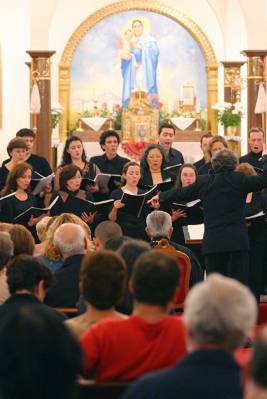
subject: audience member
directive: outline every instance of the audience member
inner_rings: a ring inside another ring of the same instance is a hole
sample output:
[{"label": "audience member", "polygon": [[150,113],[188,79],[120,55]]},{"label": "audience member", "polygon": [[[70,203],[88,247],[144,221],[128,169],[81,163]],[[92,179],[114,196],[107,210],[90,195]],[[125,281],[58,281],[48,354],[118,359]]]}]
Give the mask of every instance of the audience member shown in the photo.
[{"label": "audience member", "polygon": [[16,256],[22,254],[26,254],[32,256],[34,252],[35,247],[35,243],[32,235],[27,228],[22,225],[17,224],[13,224],[11,229],[9,233],[14,245],[14,256]]},{"label": "audience member", "polygon": [[91,232],[89,226],[81,219],[77,216],[73,214],[69,213],[63,213],[58,216],[53,218],[51,224],[48,221],[48,229],[45,240],[43,243],[40,254],[41,258],[48,267],[54,272],[58,270],[62,265],[63,262],[58,251],[56,249],[53,244],[54,236],[55,232],[62,224],[67,223],[73,223],[79,225],[84,229],[85,235],[87,240],[88,248],[92,249],[94,248],[93,244],[91,240]]},{"label": "audience member", "polygon": [[67,320],[66,324],[77,339],[83,332],[88,330],[94,324],[105,319],[124,319],[126,316],[116,311],[115,307],[121,300],[125,290],[127,273],[125,264],[122,258],[117,254],[111,251],[102,250],[95,253],[86,255],[82,263],[80,278],[80,290],[87,305],[87,311],[83,314],[71,319]]},{"label": "audience member", "polygon": [[82,362],[81,350],[74,339],[63,324],[53,315],[49,309],[39,305],[28,306],[20,307],[7,314],[4,321],[0,326],[0,395],[1,399],[13,399],[18,398],[37,399],[71,399],[72,388],[77,376],[81,372]]},{"label": "audience member", "polygon": [[267,399],[267,328],[265,327],[260,333],[254,345],[251,362],[250,373],[250,377],[245,387],[245,394],[244,399]]},{"label": "audience member", "polygon": [[141,240],[135,240],[131,239],[123,243],[123,245],[118,249],[118,253],[122,256],[126,264],[127,270],[127,281],[125,294],[122,302],[117,306],[117,310],[121,311],[123,313],[128,314],[132,314],[133,308],[133,296],[129,289],[129,282],[131,279],[134,265],[137,260],[142,254],[146,252],[151,251],[151,247],[148,243]]},{"label": "audience member", "polygon": [[10,295],[7,283],[6,274],[6,267],[9,262],[13,256],[14,249],[14,245],[10,237],[9,233],[5,232],[0,232],[0,304],[2,304]]},{"label": "audience member", "polygon": [[212,137],[211,133],[207,133],[203,135],[202,134],[200,141],[200,147],[203,154],[203,157],[199,160],[194,163],[194,165],[196,168],[198,170],[207,163],[210,162],[210,155],[208,150],[210,141]]},{"label": "audience member", "polygon": [[171,216],[167,213],[163,211],[158,210],[154,211],[147,216],[146,223],[147,226],[146,229],[147,234],[150,238],[150,243],[153,248],[162,238],[167,239],[172,246],[179,251],[183,252],[189,257],[191,264],[190,287],[203,279],[203,275],[201,266],[198,260],[192,251],[186,247],[171,241],[171,237],[173,230]]},{"label": "audience member", "polygon": [[47,228],[48,222],[53,218],[49,216],[44,216],[36,225],[36,231],[38,238],[40,242],[39,244],[35,244],[35,247],[34,256],[38,256],[40,253],[43,243],[45,240],[47,232]]},{"label": "audience member", "polygon": [[64,223],[55,231],[53,244],[63,260],[63,263],[60,269],[55,272],[55,284],[48,292],[45,301],[47,304],[53,307],[75,307],[79,297],[79,277],[81,264],[88,247],[84,229],[79,225],[72,223]]},{"label": "audience member", "polygon": [[96,250],[104,249],[106,242],[110,240],[112,238],[120,237],[122,236],[122,232],[121,228],[117,223],[110,221],[104,221],[100,223],[99,223],[96,228],[94,234],[95,235],[93,239],[95,246]]},{"label": "audience member", "polygon": [[177,165],[182,164],[184,163],[184,159],[182,153],[179,151],[173,148],[172,145],[175,139],[175,129],[173,125],[168,123],[164,123],[160,126],[159,131],[159,139],[158,141],[161,146],[165,149],[166,155],[166,162],[167,166]]},{"label": "audience member", "polygon": [[99,381],[112,380],[130,381],[147,372],[153,370],[160,369],[174,365],[185,353],[184,328],[180,318],[167,315],[170,309],[179,284],[179,270],[175,258],[166,254],[151,251],[140,256],[135,265],[131,281],[132,289],[135,300],[133,315],[124,320],[111,320],[103,321],[82,335],[80,342],[84,352],[84,374]]},{"label": "audience member", "polygon": [[[28,255],[19,255],[12,260],[9,264],[6,272],[8,288],[11,296],[0,306],[0,321],[10,311],[15,308],[19,308],[25,305],[40,304],[44,301],[47,289],[52,286],[53,278],[50,270],[37,259]],[[61,315],[57,314],[58,317],[62,319]],[[51,308],[51,312],[54,313],[54,312]]]},{"label": "audience member", "polygon": [[131,241],[133,241],[133,239],[129,237],[125,236],[120,236],[109,239],[105,244],[104,249],[108,250],[117,251],[119,250],[124,243]]},{"label": "audience member", "polygon": [[247,288],[238,282],[222,276],[214,274],[209,276],[206,281],[198,284],[189,292],[186,300],[184,316],[186,327],[187,348],[189,352],[174,368],[164,371],[149,374],[132,385],[122,398],[126,399],[137,398],[144,399],[157,398],[174,399],[180,398],[193,399],[198,398],[212,399],[216,398],[221,399],[242,399],[242,391],[239,366],[234,359],[234,352],[243,345],[255,325],[257,312],[256,301]]}]

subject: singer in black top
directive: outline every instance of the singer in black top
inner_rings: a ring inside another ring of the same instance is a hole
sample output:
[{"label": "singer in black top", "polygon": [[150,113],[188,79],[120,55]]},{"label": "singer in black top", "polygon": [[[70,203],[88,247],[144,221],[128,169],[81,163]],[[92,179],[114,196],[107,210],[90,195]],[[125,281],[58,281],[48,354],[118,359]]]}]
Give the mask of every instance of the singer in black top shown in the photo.
[{"label": "singer in black top", "polygon": [[59,190],[59,176],[61,171],[64,166],[72,164],[78,166],[82,172],[82,177],[94,177],[95,174],[99,173],[99,170],[95,170],[90,172],[88,163],[86,158],[86,154],[84,148],[82,140],[76,136],[71,136],[66,140],[63,152],[62,159],[61,163],[56,172],[54,182],[54,190],[57,191]]},{"label": "singer in black top", "polygon": [[15,192],[15,195],[6,198],[1,201],[1,221],[8,223],[16,223],[21,224],[28,228],[33,235],[36,240],[37,238],[35,227],[36,223],[44,216],[42,215],[35,218],[32,216],[26,219],[22,218],[17,220],[14,220],[18,215],[27,210],[31,207],[36,205],[36,200],[34,196],[29,192],[30,182],[31,181],[32,169],[30,165],[26,163],[20,163],[15,166],[9,174],[6,185],[1,193],[1,198],[11,193]]},{"label": "singer in black top", "polygon": [[[228,148],[228,145],[226,141],[223,136],[213,136],[211,140],[209,141],[208,148],[207,150],[210,157],[210,159],[219,151],[224,150],[222,149]],[[208,174],[209,173],[213,173],[213,171],[211,161],[207,162],[203,166],[198,169],[198,175]]]},{"label": "singer in black top", "polygon": [[[237,165],[238,161],[235,155],[230,150],[222,150],[217,153],[212,160],[212,164],[215,174],[198,176],[196,182],[186,187],[172,190],[159,194],[159,202],[169,201],[176,202],[180,200],[190,201],[192,200],[201,199],[203,207],[205,231],[203,241],[203,252],[205,256],[205,262],[207,273],[219,272],[247,284],[248,280],[249,262],[248,252],[249,250],[249,243],[247,230],[245,222],[245,202],[247,194],[250,192],[258,191],[267,186],[267,151],[263,151],[264,170],[262,176],[246,176],[242,173],[234,171]],[[159,207],[157,195],[150,201],[153,207]]]},{"label": "singer in black top", "polygon": [[[249,277],[248,284],[255,296],[258,302],[260,301],[260,296],[262,288],[263,272],[265,260],[266,225],[265,218],[265,214],[258,217],[247,219],[246,222],[248,233],[250,249],[249,254]],[[264,213],[265,207],[265,203],[264,194],[261,192],[247,193],[245,209],[245,216],[248,217],[254,216],[260,213]],[[242,163],[238,165],[236,170],[243,173],[248,176],[258,176],[253,166],[248,163]]]},{"label": "singer in black top", "polygon": [[158,141],[161,146],[165,149],[166,155],[166,166],[170,166],[180,164],[184,164],[184,159],[182,153],[178,150],[172,147],[172,145],[175,139],[175,130],[174,126],[168,123],[165,123],[160,126],[159,131],[159,137]]},{"label": "singer in black top", "polygon": [[177,177],[170,172],[164,169],[166,166],[166,154],[164,149],[161,145],[157,144],[151,144],[145,150],[140,163],[141,171],[141,178],[138,185],[142,188],[148,188],[148,186],[152,186],[161,183],[167,179],[173,180],[173,185]]},{"label": "singer in black top", "polygon": [[[199,208],[193,216],[190,216],[182,209],[173,210],[170,203],[172,221],[173,225],[172,241],[185,245],[185,239],[184,234],[183,227],[186,228],[186,226],[194,224],[203,224],[203,211]],[[181,166],[176,182],[175,187],[177,188],[184,187],[188,186],[196,181],[197,177],[197,171],[194,165],[190,164],[185,164]],[[182,201],[181,203],[187,203]]]},{"label": "singer in black top", "polygon": [[248,134],[248,143],[250,148],[250,152],[249,153],[245,155],[240,157],[239,162],[242,163],[248,163],[254,167],[261,169],[262,169],[263,165],[261,160],[263,147],[264,139],[264,131],[260,128],[252,127],[254,128],[251,128]]},{"label": "singer in black top", "polygon": [[20,138],[13,138],[9,143],[7,147],[7,151],[10,157],[11,158],[4,163],[0,169],[0,190],[2,190],[6,184],[7,178],[10,171],[18,164],[22,162],[25,162],[27,151],[27,146],[24,140]]},{"label": "singer in black top", "polygon": [[71,164],[63,167],[60,172],[59,179],[59,183],[60,189],[58,192],[54,192],[52,197],[51,202],[58,196],[60,196],[58,200],[51,210],[51,216],[56,216],[66,212],[75,214],[83,219],[86,223],[91,224],[94,219],[94,213],[89,213],[83,212],[78,209],[69,208],[67,202],[66,202],[69,196],[74,196],[84,200],[94,201],[93,195],[90,193],[80,189],[81,184],[82,180],[82,172],[80,168],[75,165]]},{"label": "singer in black top", "polygon": [[148,237],[145,233],[145,225],[146,227],[145,219],[147,215],[151,210],[146,205],[144,212],[138,217],[137,217],[125,212],[123,208],[124,204],[121,202],[121,198],[124,192],[134,195],[140,194],[145,191],[137,187],[138,183],[140,179],[140,167],[138,163],[133,161],[131,161],[124,165],[122,177],[123,185],[121,188],[114,190],[111,194],[110,198],[115,199],[113,206],[109,214],[109,218],[110,220],[119,224],[122,230],[124,235],[134,238],[142,239],[148,241]]}]

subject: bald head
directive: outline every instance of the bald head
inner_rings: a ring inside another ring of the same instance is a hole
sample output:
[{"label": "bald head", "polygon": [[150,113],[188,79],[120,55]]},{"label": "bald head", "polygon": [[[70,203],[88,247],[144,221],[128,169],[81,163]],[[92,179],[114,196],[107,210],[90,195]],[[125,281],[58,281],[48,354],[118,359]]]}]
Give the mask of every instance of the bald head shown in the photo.
[{"label": "bald head", "polygon": [[86,251],[86,246],[87,248],[86,241],[85,232],[81,226],[73,223],[65,223],[60,226],[55,232],[53,242],[54,246],[58,249],[64,259],[70,256],[80,254],[84,254]]}]

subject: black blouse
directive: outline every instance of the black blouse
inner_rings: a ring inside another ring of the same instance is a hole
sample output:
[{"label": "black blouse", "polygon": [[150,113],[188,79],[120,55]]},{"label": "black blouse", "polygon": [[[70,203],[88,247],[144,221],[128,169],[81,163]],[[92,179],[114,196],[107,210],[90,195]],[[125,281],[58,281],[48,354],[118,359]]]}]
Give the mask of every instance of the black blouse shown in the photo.
[{"label": "black blouse", "polygon": [[[138,218],[126,212],[125,212],[123,208],[117,210],[117,218],[116,223],[118,223],[123,231],[123,235],[138,239],[142,239],[148,241],[148,238],[145,232],[146,224],[145,219],[148,213],[153,210],[149,207],[145,207],[140,217]],[[111,193],[110,198],[116,200],[120,200],[123,194],[123,190],[120,188],[115,190]],[[138,189],[138,194],[144,193],[145,191],[139,188]]]}]

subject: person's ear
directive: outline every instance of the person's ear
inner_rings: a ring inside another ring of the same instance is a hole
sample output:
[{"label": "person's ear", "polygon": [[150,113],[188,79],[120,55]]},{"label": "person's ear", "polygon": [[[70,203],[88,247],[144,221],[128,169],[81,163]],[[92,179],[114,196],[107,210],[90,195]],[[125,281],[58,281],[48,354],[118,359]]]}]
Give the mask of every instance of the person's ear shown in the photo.
[{"label": "person's ear", "polygon": [[149,230],[146,226],[145,229],[145,231],[148,237],[151,238],[151,235]]},{"label": "person's ear", "polygon": [[88,247],[88,242],[86,237],[84,237],[84,249],[87,253]]},{"label": "person's ear", "polygon": [[54,246],[54,249],[57,255],[58,254],[59,255],[61,259],[63,259],[63,255],[58,247]]},{"label": "person's ear", "polygon": [[44,280],[40,280],[35,287],[34,292],[35,296],[42,302],[43,302],[46,294],[45,289],[45,284]]},{"label": "person's ear", "polygon": [[128,290],[132,295],[133,293],[133,285],[131,280],[129,280],[128,285]]}]

